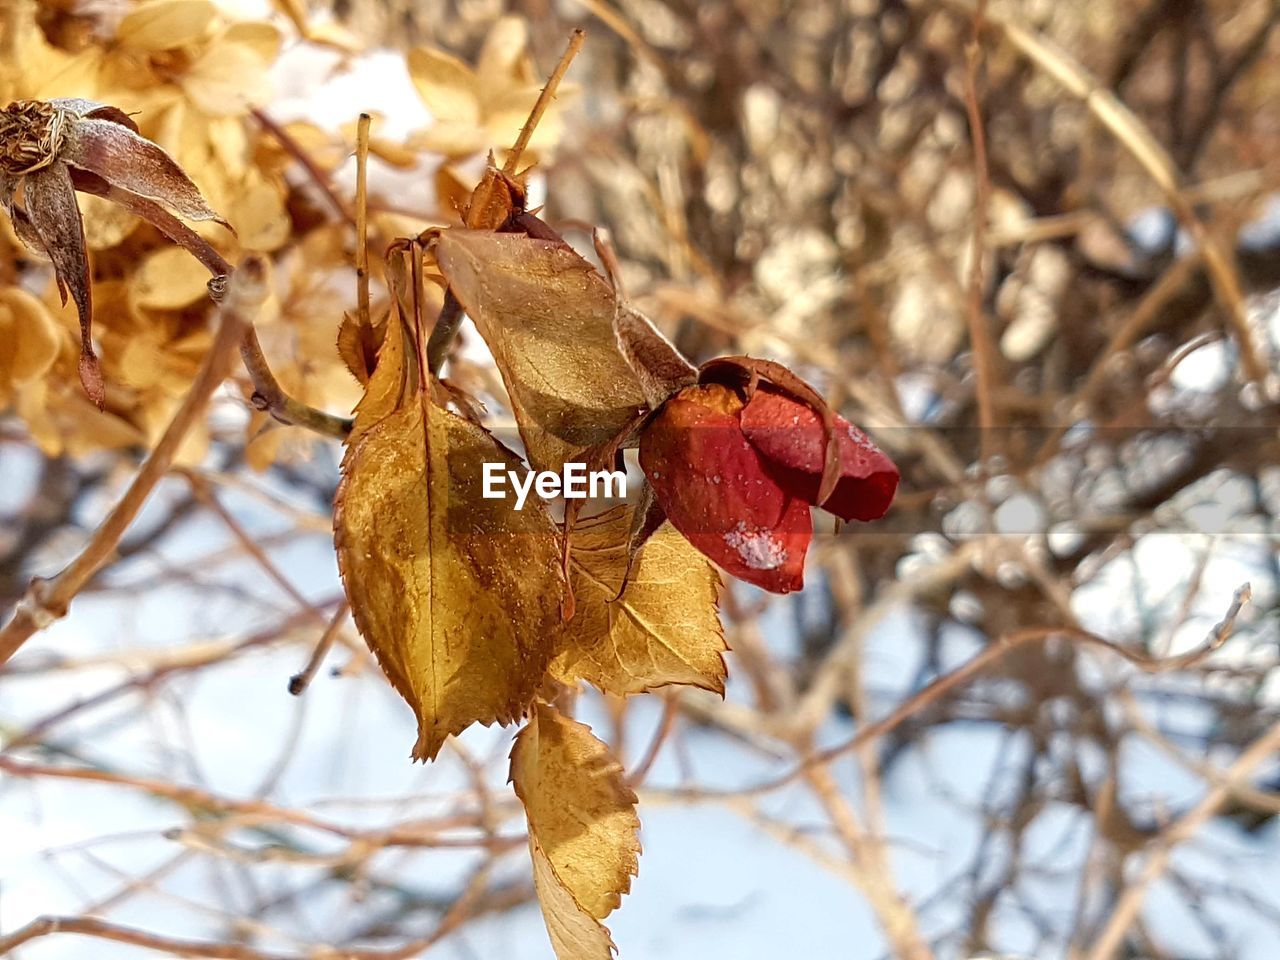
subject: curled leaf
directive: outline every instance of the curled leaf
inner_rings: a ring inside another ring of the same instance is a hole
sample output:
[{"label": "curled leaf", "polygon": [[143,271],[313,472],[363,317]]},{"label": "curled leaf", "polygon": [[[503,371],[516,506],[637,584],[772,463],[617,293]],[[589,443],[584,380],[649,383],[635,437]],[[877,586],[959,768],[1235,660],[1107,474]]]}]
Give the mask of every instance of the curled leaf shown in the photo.
[{"label": "curled leaf", "polygon": [[528,724],[518,734],[511,753],[511,781],[526,810],[535,880],[543,913],[558,960],[582,960],[591,956],[607,960],[611,943],[606,930],[598,922],[616,908],[638,869],[639,844],[635,794],[628,785],[620,763],[586,725],[565,717],[549,705],[538,703]]},{"label": "curled leaf", "polygon": [[418,716],[419,736],[412,753],[415,759],[434,759],[446,738],[474,723],[510,722],[523,714],[542,680],[551,655],[562,584],[554,526],[536,502],[517,513],[508,500],[482,498],[482,466],[495,461],[508,470],[520,470],[520,463],[480,427],[419,396],[356,434],[345,456],[335,504],[335,543],[342,577],[357,625],[389,679]]},{"label": "curled leaf", "polygon": [[551,672],[566,683],[582,679],[609,693],[624,696],[671,684],[686,684],[723,694],[726,671],[723,657],[726,647],[717,609],[719,578],[713,567],[675,530],[665,525],[643,545],[623,590],[629,562],[633,509],[623,506],[579,522],[573,539],[570,579],[579,606],[573,620],[561,627]]}]

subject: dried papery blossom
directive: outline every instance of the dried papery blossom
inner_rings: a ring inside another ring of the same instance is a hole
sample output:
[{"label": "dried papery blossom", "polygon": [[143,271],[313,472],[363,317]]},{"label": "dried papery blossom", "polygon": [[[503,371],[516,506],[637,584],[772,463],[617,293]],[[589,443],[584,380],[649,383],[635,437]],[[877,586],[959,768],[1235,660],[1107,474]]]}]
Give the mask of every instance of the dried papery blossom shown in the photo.
[{"label": "dried papery blossom", "polygon": [[[18,235],[29,248],[52,261],[63,304],[69,295],[75,301],[81,332],[80,378],[88,396],[101,409],[105,404],[105,386],[92,341],[92,297],[84,228],[74,191],[78,190],[108,197],[145,219],[203,260],[208,260],[208,245],[174,218],[227,224],[210,208],[188,176],[160,147],[141,136],[132,120],[117,108],[79,99],[58,99],[47,101],[19,100],[0,110],[0,197]],[[15,201],[21,189],[21,206]]]}]

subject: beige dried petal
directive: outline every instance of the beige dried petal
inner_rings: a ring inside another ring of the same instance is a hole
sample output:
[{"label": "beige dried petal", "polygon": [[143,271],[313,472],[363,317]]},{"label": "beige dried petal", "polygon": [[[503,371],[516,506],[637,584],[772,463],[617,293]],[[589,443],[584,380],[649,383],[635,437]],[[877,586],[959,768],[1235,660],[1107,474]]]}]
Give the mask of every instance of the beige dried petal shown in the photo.
[{"label": "beige dried petal", "polygon": [[261,102],[270,95],[266,63],[255,48],[245,44],[218,42],[211,45],[199,59],[186,71],[181,80],[181,86],[192,103],[201,111],[211,117],[242,115],[252,104]]}]

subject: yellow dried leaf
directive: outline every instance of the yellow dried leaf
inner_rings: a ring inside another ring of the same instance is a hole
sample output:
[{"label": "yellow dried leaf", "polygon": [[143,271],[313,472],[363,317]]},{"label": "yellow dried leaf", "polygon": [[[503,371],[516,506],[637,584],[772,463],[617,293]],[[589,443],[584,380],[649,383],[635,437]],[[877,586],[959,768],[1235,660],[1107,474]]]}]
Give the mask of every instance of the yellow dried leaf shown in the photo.
[{"label": "yellow dried leaf", "polygon": [[175,309],[187,306],[207,295],[208,270],[188,252],[180,247],[167,246],[147,256],[137,268],[132,276],[130,294],[134,305],[155,309]]},{"label": "yellow dried leaf", "polygon": [[355,409],[354,423],[348,439],[348,446],[354,446],[362,434],[413,399],[413,390],[416,384],[416,371],[411,364],[412,346],[398,311],[393,307],[385,325],[382,342],[378,350],[376,365],[367,382],[364,394]]},{"label": "yellow dried leaf", "polygon": [[0,291],[0,402],[8,399],[8,390],[42,376],[53,364],[64,341],[60,327],[43,304],[31,295],[15,287],[2,287]]},{"label": "yellow dried leaf", "polygon": [[408,56],[408,65],[412,81],[436,123],[456,123],[474,127],[481,123],[478,85],[476,75],[469,66],[459,59],[442,51],[423,46],[412,49]]},{"label": "yellow dried leaf", "polygon": [[211,0],[150,0],[135,7],[121,20],[116,35],[119,42],[135,49],[150,52],[162,51],[191,44],[203,38],[218,12]]},{"label": "yellow dried leaf", "polygon": [[573,531],[570,579],[577,605],[575,616],[561,628],[551,672],[566,683],[584,679],[607,693],[625,696],[672,684],[693,685],[724,695],[726,671],[723,655],[727,648],[717,610],[719,577],[712,565],[667,523],[645,543],[634,563],[625,593],[615,601],[626,571],[632,509],[622,506],[579,522]]},{"label": "yellow dried leaf", "polygon": [[535,891],[557,960],[611,960],[615,946],[606,927],[582,908],[559,880],[550,861],[536,840],[531,836],[530,845]]},{"label": "yellow dried leaf", "polygon": [[354,619],[392,684],[413,708],[420,724],[414,759],[433,759],[446,739],[474,723],[510,722],[522,716],[545,675],[563,589],[555,530],[540,503],[529,503],[517,513],[509,500],[482,498],[482,464],[497,462],[506,470],[521,470],[520,462],[479,426],[417,396],[360,433],[345,453],[335,507],[335,547]]},{"label": "yellow dried leaf", "polygon": [[628,784],[620,763],[586,725],[565,717],[549,705],[538,703],[528,724],[518,733],[511,755],[511,781],[525,808],[539,899],[558,960],[608,958],[611,945],[607,932],[599,923],[618,905],[637,872],[639,851],[636,796]]},{"label": "yellow dried leaf", "polygon": [[436,249],[440,268],[489,347],[504,380],[529,458],[536,469],[562,472],[563,462],[588,462],[587,452],[617,436],[646,405],[640,385],[618,349],[612,326],[616,303],[612,288],[597,271],[566,244],[519,235],[459,229],[443,230]]}]

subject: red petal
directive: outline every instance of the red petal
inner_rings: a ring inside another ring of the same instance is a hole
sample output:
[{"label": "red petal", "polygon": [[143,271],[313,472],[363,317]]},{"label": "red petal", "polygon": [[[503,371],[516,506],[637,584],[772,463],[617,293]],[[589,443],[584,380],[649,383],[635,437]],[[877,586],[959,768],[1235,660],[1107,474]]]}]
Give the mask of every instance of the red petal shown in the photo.
[{"label": "red petal", "polygon": [[[825,433],[821,417],[808,405],[765,385],[760,385],[741,413],[742,431],[754,448],[766,461],[776,479],[793,494],[812,502],[816,501],[824,462]],[[857,427],[836,415],[836,434],[840,457],[840,479],[828,501],[820,506],[845,520],[874,520],[883,516],[892,502],[899,480],[899,472],[891,460]]]},{"label": "red petal", "polygon": [[687,388],[667,401],[641,435],[639,456],[641,465],[667,518],[697,549],[734,576],[773,592],[784,593],[803,588],[804,556],[813,532],[808,504],[785,491],[769,473],[745,437],[738,421],[743,404],[733,390],[716,384]]}]

